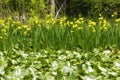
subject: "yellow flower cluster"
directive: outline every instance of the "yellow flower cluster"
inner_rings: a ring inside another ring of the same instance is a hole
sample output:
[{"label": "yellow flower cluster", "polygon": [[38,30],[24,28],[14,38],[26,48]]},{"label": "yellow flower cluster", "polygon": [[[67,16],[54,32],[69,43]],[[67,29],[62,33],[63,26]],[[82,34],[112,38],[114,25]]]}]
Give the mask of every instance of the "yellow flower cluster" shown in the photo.
[{"label": "yellow flower cluster", "polygon": [[116,26],[120,25],[120,18],[118,18],[116,19],[115,20],[116,25],[115,23]]},{"label": "yellow flower cluster", "polygon": [[34,17],[30,17],[30,18],[27,22],[29,25],[38,24],[42,23],[41,22],[40,18],[37,16],[32,16]]},{"label": "yellow flower cluster", "polygon": [[[23,22],[12,19],[12,17],[8,17],[7,19],[0,19],[0,38],[6,37],[8,34],[7,30],[8,31],[10,30],[9,28],[15,29],[14,32],[17,31],[21,34],[19,35],[25,35],[29,34],[29,33],[33,27],[39,27],[43,26],[47,29],[50,30],[52,28],[59,27],[65,29],[63,28],[70,27],[72,33],[77,30],[84,30],[86,29],[91,31],[92,29],[92,32],[102,31],[106,31],[107,30],[111,27],[111,23],[100,14],[100,16],[96,21],[88,19],[86,19],[80,16],[79,18],[69,19],[67,17],[63,17],[55,19],[51,14],[46,17],[47,18],[42,19],[37,16],[30,17],[24,24]],[[114,17],[115,23],[116,25],[120,24],[120,18],[115,19]],[[117,13],[112,13],[115,15],[113,16],[117,15]]]},{"label": "yellow flower cluster", "polygon": [[98,22],[99,29],[100,31],[103,30],[107,30],[111,25],[108,21],[101,16],[101,17],[98,18],[99,21]]},{"label": "yellow flower cluster", "polygon": [[81,24],[84,23],[84,19],[81,17],[75,21],[77,24]]},{"label": "yellow flower cluster", "polygon": [[22,35],[26,35],[31,29],[31,27],[30,26],[19,21],[12,20],[12,19],[13,18],[9,17],[6,19],[1,19],[0,22],[0,38],[5,39],[8,35],[8,30],[9,32],[12,28],[13,32],[13,33],[18,32]]},{"label": "yellow flower cluster", "polygon": [[29,25],[24,25],[26,24],[22,25],[22,27],[24,30],[23,29],[23,34],[26,35],[31,29]]},{"label": "yellow flower cluster", "polygon": [[120,18],[119,18],[115,20],[116,23],[120,23]]},{"label": "yellow flower cluster", "polygon": [[64,17],[62,19],[61,17],[58,21],[58,22],[61,28],[62,27],[66,27],[67,26],[66,19],[68,18]]},{"label": "yellow flower cluster", "polygon": [[88,27],[92,29],[92,32],[96,32],[95,25],[96,27],[96,22],[91,20],[89,20],[88,23]]},{"label": "yellow flower cluster", "polygon": [[[76,19],[75,17],[73,21],[69,21],[69,19],[66,23],[67,26],[70,26],[75,29],[81,30],[84,22],[84,19],[81,17],[77,19],[77,17]],[[71,32],[73,32],[72,30]]]},{"label": "yellow flower cluster", "polygon": [[5,20],[2,20],[1,18],[0,23],[0,37],[1,39],[5,39],[7,36],[8,24],[7,26]]},{"label": "yellow flower cluster", "polygon": [[96,26],[96,22],[95,22],[91,20],[89,20],[88,25],[89,27],[93,27]]}]

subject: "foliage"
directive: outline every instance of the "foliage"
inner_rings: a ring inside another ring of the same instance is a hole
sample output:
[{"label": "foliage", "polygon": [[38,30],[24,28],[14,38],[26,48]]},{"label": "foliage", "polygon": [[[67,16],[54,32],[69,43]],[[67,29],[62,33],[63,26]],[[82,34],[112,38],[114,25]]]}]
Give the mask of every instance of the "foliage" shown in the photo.
[{"label": "foliage", "polygon": [[[67,15],[72,16],[70,17],[77,16],[80,14],[84,15],[83,16],[95,18],[99,16],[97,15],[101,14],[99,13],[104,14],[102,15],[109,17],[107,18],[111,18],[110,15],[114,12],[118,12],[119,14],[120,11],[120,7],[119,9],[120,5],[120,0],[68,0],[67,7],[68,5],[67,10],[67,12],[66,10]],[[117,15],[119,16],[120,16],[120,15]]]},{"label": "foliage", "polygon": [[[55,10],[53,10],[57,15],[57,13],[59,10],[62,4],[64,4],[64,8],[63,6],[61,11],[60,9],[60,14],[63,15],[72,16],[70,17],[75,17],[79,15],[80,13],[82,16],[89,17],[98,17],[98,16],[100,13],[109,18],[111,18],[110,16],[113,12],[117,12],[120,13],[120,0],[105,0],[107,1],[101,0],[55,0]],[[2,17],[4,16],[13,15],[13,13],[17,13],[20,17],[21,15],[22,17],[23,13],[27,15],[24,16],[30,15],[29,16],[31,15],[31,11],[34,12],[34,15],[38,15],[38,16],[43,18],[44,17],[48,14],[51,13],[51,0],[1,0],[0,3],[0,7],[1,13],[0,13]],[[118,13],[118,17],[120,16]],[[65,1],[65,5],[64,3]]]},{"label": "foliage", "polygon": [[46,12],[47,14],[46,8],[47,8],[46,4],[48,4],[48,0],[1,0],[0,4],[1,8],[0,7],[1,12],[0,12],[2,17],[6,17],[12,15],[12,16],[23,17],[24,16],[28,18],[28,17],[33,15],[33,14],[30,13],[34,13],[34,15],[36,15],[40,16],[41,17],[45,16]]},{"label": "foliage", "polygon": [[[113,79],[119,80],[120,78],[120,49],[119,51],[120,45],[120,28],[119,7],[119,0],[117,3],[112,0],[105,1],[101,0],[69,0],[65,0],[69,2],[67,5],[65,2],[66,9],[61,10],[68,15],[72,15],[74,17],[74,13],[80,17],[75,18],[70,18],[65,16],[57,18],[54,18],[54,15],[50,14],[52,12],[49,12],[51,4],[50,4],[49,0],[0,0],[0,11],[1,9],[0,16],[0,31],[0,79],[3,80],[32,80],[30,79],[37,80],[115,80]],[[85,15],[89,15],[89,17],[94,16],[94,18],[85,18],[77,13],[83,13],[85,17]],[[56,0],[57,5],[60,6],[62,2]],[[80,7],[82,4],[81,10],[74,9],[77,7]],[[106,15],[112,18],[111,20],[105,17]],[[60,7],[56,8],[58,11]],[[87,8],[87,10],[84,9]]]},{"label": "foliage", "polygon": [[11,53],[4,51],[5,52],[0,52],[0,79],[3,80],[26,80],[32,80],[30,79],[37,80],[77,80],[81,79],[82,80],[111,80],[115,79],[119,80],[120,78],[120,59],[119,61],[120,56],[120,52],[119,50],[115,50],[115,52],[111,51],[112,50],[95,49],[91,52],[84,52],[79,50],[75,51],[69,50],[57,50],[59,51],[53,50],[40,50],[40,52],[26,52],[19,50],[13,49]]},{"label": "foliage", "polygon": [[[0,16],[0,79],[3,80],[32,80],[30,79],[37,80],[109,80],[120,79],[120,50],[118,49],[120,46],[120,20],[118,10],[113,11],[110,15],[111,19],[104,17],[104,14],[111,8],[109,8],[101,14],[95,14],[100,12],[104,8],[99,8],[101,4],[99,4],[94,0],[91,2],[93,0],[81,0],[81,5],[85,4],[83,5],[90,4],[86,6],[91,8],[90,12],[97,8],[94,5],[98,6],[97,9],[99,11],[92,13],[88,13],[98,17],[94,18],[84,18],[80,14],[78,18],[70,18],[65,16],[63,17],[56,18],[51,14],[48,15],[49,11],[48,6],[49,0],[43,1],[45,0],[30,0],[29,5],[25,10],[26,4],[23,0],[15,1],[20,7],[16,7],[13,3],[10,7],[10,3],[12,3],[16,0],[5,0],[0,2],[0,6],[4,4],[6,6],[3,10],[1,6],[1,13],[6,15],[8,17]],[[79,0],[71,0],[70,4],[75,4]],[[73,11],[76,6],[72,6],[71,11]],[[19,11],[21,5],[24,7]],[[8,15],[11,11],[12,15]],[[64,10],[70,10],[68,8]],[[4,9],[7,11],[4,13]],[[112,5],[117,4],[116,2]],[[27,9],[28,13],[26,14]]]}]

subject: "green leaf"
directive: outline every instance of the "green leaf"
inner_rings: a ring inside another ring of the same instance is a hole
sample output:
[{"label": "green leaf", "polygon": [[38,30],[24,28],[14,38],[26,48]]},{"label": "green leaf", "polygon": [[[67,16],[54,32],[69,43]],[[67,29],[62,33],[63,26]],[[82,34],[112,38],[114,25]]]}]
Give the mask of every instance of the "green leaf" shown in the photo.
[{"label": "green leaf", "polygon": [[60,73],[58,73],[55,78],[55,80],[63,80],[63,75]]}]

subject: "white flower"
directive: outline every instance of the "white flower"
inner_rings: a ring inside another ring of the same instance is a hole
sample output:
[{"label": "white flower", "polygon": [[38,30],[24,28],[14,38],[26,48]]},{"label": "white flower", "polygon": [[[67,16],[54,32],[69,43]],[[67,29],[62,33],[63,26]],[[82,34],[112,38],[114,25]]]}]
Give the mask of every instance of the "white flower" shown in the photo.
[{"label": "white flower", "polygon": [[118,73],[112,72],[107,72],[110,74],[114,76]]},{"label": "white flower", "polygon": [[89,66],[88,69],[88,73],[93,72],[95,70],[93,68]]},{"label": "white flower", "polygon": [[23,51],[20,52],[20,53],[23,57],[27,57],[29,55]]},{"label": "white flower", "polygon": [[57,53],[62,53],[62,50],[58,50]]},{"label": "white flower", "polygon": [[5,74],[5,72],[3,67],[0,67],[0,74],[3,74],[1,75]]},{"label": "white flower", "polygon": [[73,54],[74,54],[76,58],[81,58],[81,56],[79,52],[74,51]]},{"label": "white flower", "polygon": [[[85,80],[93,80],[93,78],[85,76]],[[95,79],[94,78],[94,80],[95,80]]]},{"label": "white flower", "polygon": [[54,61],[53,63],[52,61],[52,66],[53,70],[54,70],[58,69],[58,65],[56,61]]},{"label": "white flower", "polygon": [[106,54],[106,55],[111,53],[111,51],[110,50],[106,50],[102,53]]},{"label": "white flower", "polygon": [[89,67],[91,64],[88,60],[86,63]]},{"label": "white flower", "polygon": [[38,59],[41,55],[41,53],[39,51],[36,56]]},{"label": "white flower", "polygon": [[73,53],[68,53],[67,57],[70,58],[74,58],[74,57]]},{"label": "white flower", "polygon": [[116,62],[114,63],[116,67],[120,67],[120,63]]},{"label": "white flower", "polygon": [[36,80],[37,76],[36,75],[36,69],[32,67],[32,64],[29,68],[30,71],[33,77],[32,80]]},{"label": "white flower", "polygon": [[67,66],[64,66],[61,71],[65,74],[70,73],[74,72],[73,71],[73,69]]},{"label": "white flower", "polygon": [[67,66],[71,67],[70,66],[70,63],[71,62],[67,61]]},{"label": "white flower", "polygon": [[67,50],[66,53],[68,54],[72,52]]},{"label": "white flower", "polygon": [[43,51],[46,53],[48,53],[48,51],[46,50]]},{"label": "white flower", "polygon": [[20,67],[18,66],[15,67],[16,70],[14,74],[14,75],[19,76],[20,76],[22,71]]},{"label": "white flower", "polygon": [[52,72],[51,74],[53,75],[57,75],[57,72]]},{"label": "white flower", "polygon": [[3,55],[2,51],[1,53],[0,51],[0,55]]},{"label": "white flower", "polygon": [[64,55],[62,55],[58,57],[58,59],[63,60],[65,60],[67,57]]}]

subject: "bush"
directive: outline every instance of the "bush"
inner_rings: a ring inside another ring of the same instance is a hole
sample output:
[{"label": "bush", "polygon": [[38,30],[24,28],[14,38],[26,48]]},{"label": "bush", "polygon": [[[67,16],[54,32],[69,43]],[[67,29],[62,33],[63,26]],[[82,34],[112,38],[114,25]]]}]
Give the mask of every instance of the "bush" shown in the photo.
[{"label": "bush", "polygon": [[[84,15],[82,16],[93,17],[98,17],[98,16],[100,13],[104,15],[104,16],[111,17],[110,13],[111,14],[114,12],[118,12],[119,14],[120,11],[120,1],[108,0],[107,1],[101,0],[73,0],[71,1],[66,5],[68,5],[67,10],[67,15],[71,16],[75,15],[73,16],[78,16],[80,14]],[[117,16],[119,17],[120,15]]]}]

